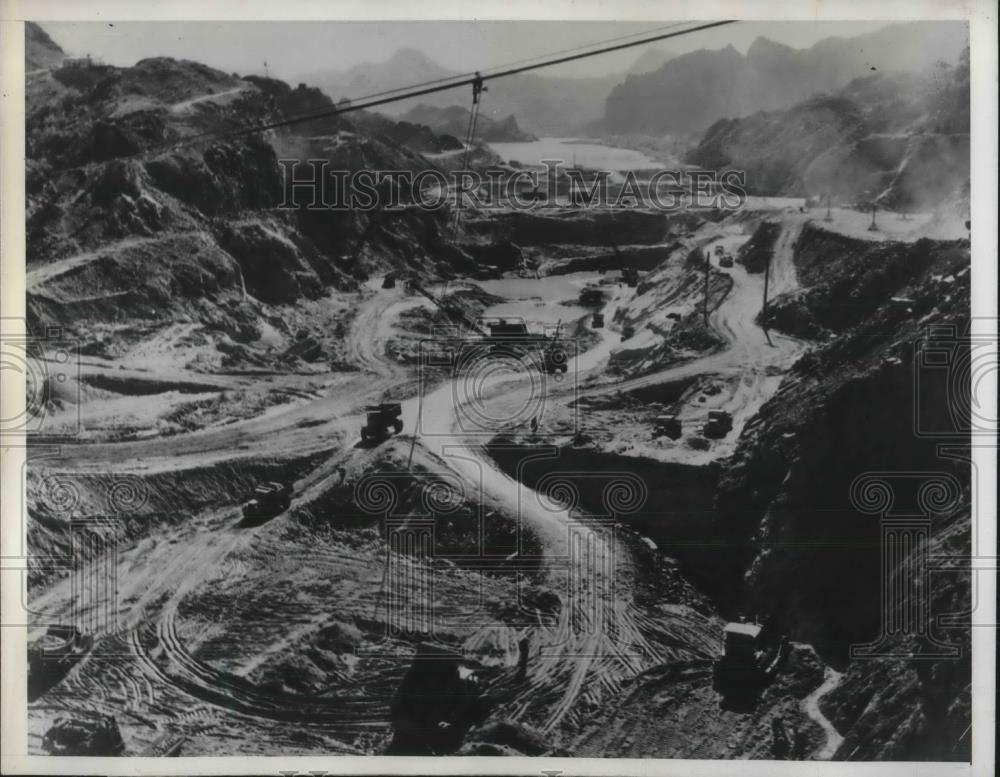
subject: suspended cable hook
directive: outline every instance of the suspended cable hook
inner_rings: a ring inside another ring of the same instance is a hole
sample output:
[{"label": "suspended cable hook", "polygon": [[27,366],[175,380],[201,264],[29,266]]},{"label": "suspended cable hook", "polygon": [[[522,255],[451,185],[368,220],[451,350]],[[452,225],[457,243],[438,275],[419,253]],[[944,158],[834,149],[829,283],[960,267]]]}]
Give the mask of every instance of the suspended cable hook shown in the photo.
[{"label": "suspended cable hook", "polygon": [[472,84],[473,90],[473,105],[478,105],[481,93],[488,90],[488,88],[484,86],[484,81],[479,71],[476,71]]}]

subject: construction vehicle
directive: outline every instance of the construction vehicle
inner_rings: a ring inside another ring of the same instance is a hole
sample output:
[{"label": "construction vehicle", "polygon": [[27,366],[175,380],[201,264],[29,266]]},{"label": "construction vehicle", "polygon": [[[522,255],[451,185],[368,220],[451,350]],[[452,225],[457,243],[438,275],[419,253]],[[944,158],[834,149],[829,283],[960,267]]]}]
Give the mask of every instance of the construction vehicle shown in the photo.
[{"label": "construction vehicle", "polygon": [[717,257],[722,257],[725,253],[725,249],[723,245],[719,244],[715,246],[714,252]]},{"label": "construction vehicle", "polygon": [[604,327],[604,315],[600,313],[594,313],[592,320],[592,329],[599,329]]},{"label": "construction vehicle", "polygon": [[487,338],[489,345],[489,354],[494,355],[503,355],[521,358],[527,353],[534,352],[537,348],[545,345],[547,339],[543,334],[529,332],[526,324],[523,319],[499,319],[486,325],[489,331]]},{"label": "construction vehicle", "polygon": [[389,273],[385,275],[382,284],[382,289],[390,289],[395,288],[396,282],[396,277],[394,273]]},{"label": "construction vehicle", "polygon": [[731,414],[725,411],[709,411],[707,423],[703,426],[703,433],[705,437],[716,439],[720,439],[724,437],[732,430],[733,426],[732,418]]},{"label": "construction vehicle", "polygon": [[367,424],[361,428],[361,436],[362,442],[378,442],[390,437],[390,428],[395,435],[403,430],[403,422],[401,418],[402,409],[400,403],[382,403],[377,405],[366,406]]},{"label": "construction vehicle", "polygon": [[654,437],[665,436],[675,440],[682,436],[682,426],[680,421],[675,414],[661,414],[656,417],[654,425]]},{"label": "construction vehicle", "polygon": [[165,732],[150,744],[150,745],[141,755],[144,757],[178,757],[187,741],[189,737],[185,734],[177,733]]},{"label": "construction vehicle", "polygon": [[734,260],[732,256],[727,254],[727,255],[722,256],[719,262],[719,266],[722,268],[732,268],[734,265]]},{"label": "construction vehicle", "polygon": [[445,646],[427,642],[419,642],[410,667],[402,679],[390,704],[390,717],[394,736],[386,751],[387,755],[446,755],[459,749],[467,732],[484,721],[488,713],[487,701],[479,675],[483,668],[476,660],[467,658]]},{"label": "construction vehicle", "polygon": [[628,287],[633,288],[637,287],[639,282],[639,274],[637,269],[630,267],[622,269],[621,281],[625,283]]},{"label": "construction vehicle", "polygon": [[99,720],[76,721],[65,717],[57,719],[53,726],[47,731],[42,740],[42,747],[49,755],[66,756],[119,756],[124,750],[124,743],[115,717],[110,715],[102,715]]},{"label": "construction vehicle", "polygon": [[713,688],[724,694],[740,692],[749,694],[756,693],[776,672],[779,661],[782,656],[782,645],[776,640],[772,640],[761,624],[740,621],[727,623],[723,633],[723,653],[713,663]]},{"label": "construction vehicle", "polygon": [[291,486],[273,481],[259,484],[255,487],[252,498],[243,505],[242,512],[244,521],[251,522],[273,517],[287,510],[291,503]]},{"label": "construction vehicle", "polygon": [[544,349],[542,355],[542,362],[544,371],[549,374],[565,374],[568,370],[568,356],[564,348],[560,345],[554,343]]},{"label": "construction vehicle", "polygon": [[65,625],[53,625],[48,627],[45,635],[29,647],[28,654],[29,675],[37,675],[41,673],[56,674],[64,673],[86,655],[93,646],[93,637],[82,633],[78,627]]}]

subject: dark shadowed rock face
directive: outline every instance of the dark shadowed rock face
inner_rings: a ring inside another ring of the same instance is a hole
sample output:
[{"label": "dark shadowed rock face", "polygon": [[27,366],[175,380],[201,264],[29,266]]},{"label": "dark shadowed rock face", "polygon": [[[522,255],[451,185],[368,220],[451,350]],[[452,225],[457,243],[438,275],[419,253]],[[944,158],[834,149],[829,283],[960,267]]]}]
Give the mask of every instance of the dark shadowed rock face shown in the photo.
[{"label": "dark shadowed rock face", "polygon": [[[742,433],[736,453],[719,482],[712,536],[728,538],[729,563],[719,551],[713,555],[720,599],[742,590],[741,606],[776,617],[794,638],[810,642],[829,662],[845,671],[841,686],[829,695],[827,713],[846,740],[836,757],[966,759],[970,743],[961,737],[969,722],[968,628],[939,629],[938,638],[961,649],[957,657],[916,660],[877,655],[867,660],[849,660],[849,645],[875,642],[882,628],[881,591],[883,576],[879,517],[860,512],[850,497],[855,478],[871,473],[941,473],[958,487],[950,500],[929,512],[929,553],[958,557],[970,553],[971,468],[960,457],[941,457],[936,441],[915,435],[916,427],[947,428],[951,406],[969,406],[918,370],[917,346],[927,334],[925,321],[967,331],[970,290],[968,243],[920,241],[907,245],[853,240],[806,227],[796,248],[796,269],[804,290],[775,305],[778,310],[789,300],[824,330],[821,341],[795,365],[778,395],[763,406],[757,419]],[[958,572],[935,578],[928,604],[933,615],[967,612],[971,601],[968,575]],[[895,484],[897,511],[919,513],[917,491]],[[920,551],[915,549],[889,573],[899,582]],[[886,646],[898,650],[915,649],[914,638],[899,634]],[[915,402],[914,381],[921,381],[920,405]],[[807,326],[793,330],[809,337]]]}]

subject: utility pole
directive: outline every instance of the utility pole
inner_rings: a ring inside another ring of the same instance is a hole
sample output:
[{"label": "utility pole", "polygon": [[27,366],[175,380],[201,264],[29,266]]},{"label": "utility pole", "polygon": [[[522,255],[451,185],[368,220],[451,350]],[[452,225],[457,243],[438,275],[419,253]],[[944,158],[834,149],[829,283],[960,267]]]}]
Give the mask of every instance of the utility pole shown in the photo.
[{"label": "utility pole", "polygon": [[827,206],[827,210],[826,215],[824,220],[827,222],[832,222],[831,207],[831,196],[829,192],[826,195]]},{"label": "utility pole", "polygon": [[771,261],[771,257],[769,254],[765,268],[765,272],[763,296],[762,316],[766,314],[768,297],[769,277],[769,270]]},{"label": "utility pole", "polygon": [[772,255],[768,255],[767,261],[765,267],[765,272],[762,309],[761,313],[762,327],[769,346],[772,345],[769,334],[766,322],[766,317],[769,282],[769,273]]},{"label": "utility pole", "polygon": [[705,260],[704,290],[703,311],[703,315],[705,324],[708,325],[709,291],[709,281],[711,262],[711,255],[710,251],[706,251]]},{"label": "utility pole", "polygon": [[877,231],[878,229],[876,223],[876,215],[877,205],[873,200],[872,205],[872,221],[869,227],[868,226],[868,231]]}]

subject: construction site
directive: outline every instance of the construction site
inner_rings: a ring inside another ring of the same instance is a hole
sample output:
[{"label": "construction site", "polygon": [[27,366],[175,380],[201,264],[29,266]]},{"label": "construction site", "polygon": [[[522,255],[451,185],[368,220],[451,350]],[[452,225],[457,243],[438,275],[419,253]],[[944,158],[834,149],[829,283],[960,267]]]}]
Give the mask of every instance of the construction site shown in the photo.
[{"label": "construction site", "polygon": [[[414,204],[366,210],[286,209],[282,159],[328,159],[332,169],[522,171],[527,166],[482,141],[477,117],[526,66],[486,69],[391,94],[335,93],[159,55],[126,67],[66,54],[55,32],[29,26],[27,48],[27,328],[32,344],[28,404],[37,410],[26,469],[29,752],[40,755],[501,755],[708,759],[966,761],[971,750],[970,575],[958,564],[937,573],[927,616],[955,615],[945,627],[883,634],[887,608],[910,606],[902,586],[886,606],[879,519],[860,510],[857,482],[871,472],[926,470],[945,479],[940,499],[900,488],[898,500],[926,506],[926,541],[908,553],[959,557],[970,552],[970,462],[940,456],[937,436],[913,437],[914,422],[947,427],[949,383],[918,367],[928,331],[969,331],[968,54],[917,87],[845,81],[824,105],[774,107],[770,121],[849,157],[775,182],[776,158],[798,149],[755,146],[740,207],[715,202],[664,211],[627,198],[627,172],[646,182],[657,168],[613,170],[607,203],[585,205],[562,178],[543,209],[511,201],[427,211]],[[739,167],[762,114],[747,112],[702,132],[678,163],[683,170]],[[435,129],[377,112],[399,99],[429,99],[445,88],[468,115],[467,136],[446,144]],[[614,87],[601,143],[612,149],[631,82],[669,71],[670,63]],[[967,155],[942,178],[926,149],[960,156],[961,115]],[[552,57],[553,62],[622,49],[619,39]],[[694,24],[649,36],[647,42],[705,33]],[[827,134],[843,114],[846,140],[838,147]],[[856,657],[882,636],[898,648]],[[934,660],[906,659],[930,638]],[[571,168],[595,170],[581,146]]]}]

